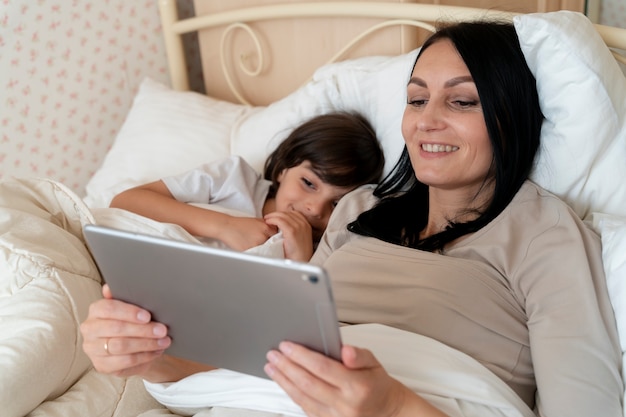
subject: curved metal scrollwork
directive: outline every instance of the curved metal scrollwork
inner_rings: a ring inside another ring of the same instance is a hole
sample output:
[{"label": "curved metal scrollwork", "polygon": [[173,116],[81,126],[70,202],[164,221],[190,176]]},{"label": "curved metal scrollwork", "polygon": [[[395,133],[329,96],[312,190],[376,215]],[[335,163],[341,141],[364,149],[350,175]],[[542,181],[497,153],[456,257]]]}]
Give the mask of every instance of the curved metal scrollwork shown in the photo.
[{"label": "curved metal scrollwork", "polygon": [[238,90],[233,81],[229,70],[226,63],[226,55],[227,47],[226,42],[230,34],[236,29],[242,29],[248,34],[254,43],[258,59],[258,63],[256,68],[252,70],[247,68],[246,63],[248,57],[245,55],[240,55],[239,64],[241,71],[250,77],[255,77],[261,74],[263,67],[263,51],[258,37],[254,31],[249,25],[242,23],[233,23],[224,29],[220,43],[220,64],[227,83],[231,91],[242,104],[251,105]]},{"label": "curved metal scrollwork", "polygon": [[[228,67],[226,56],[228,49],[227,41],[230,35],[237,29],[244,30],[250,37],[254,43],[258,60],[256,68],[250,70],[247,65],[250,55],[239,55],[239,69],[246,75],[250,77],[255,77],[260,75],[263,71],[264,59],[264,53],[258,36],[250,26],[244,23],[233,23],[224,29],[221,37],[220,46],[220,64],[227,84],[231,92],[242,104],[251,105],[251,104],[238,89],[233,80],[233,75]],[[432,32],[436,31],[433,25],[424,22],[400,19],[396,19],[383,22],[372,26],[355,37],[349,42],[330,59],[326,63],[325,65],[337,62],[362,41],[373,33],[388,27],[399,26],[409,26],[418,27]],[[310,76],[303,85],[310,81]]]}]

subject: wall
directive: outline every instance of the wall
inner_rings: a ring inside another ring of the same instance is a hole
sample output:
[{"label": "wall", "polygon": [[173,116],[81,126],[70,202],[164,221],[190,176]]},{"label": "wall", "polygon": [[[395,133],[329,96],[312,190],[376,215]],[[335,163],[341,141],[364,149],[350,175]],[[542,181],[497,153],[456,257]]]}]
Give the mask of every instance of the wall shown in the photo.
[{"label": "wall", "polygon": [[622,0],[602,0],[600,7],[600,15],[599,22],[606,25],[619,27],[626,28],[626,1]]},{"label": "wall", "polygon": [[[124,119],[139,84],[146,75],[167,84],[168,77],[156,0],[0,0],[0,179],[12,176],[44,176],[59,180],[81,195],[88,180],[101,163]],[[624,0],[603,0],[603,23],[626,26]],[[180,13],[187,16],[193,12],[193,0],[179,0]],[[191,85],[201,91],[201,72],[192,68]],[[190,37],[189,54],[192,60],[197,59],[197,46]]]},{"label": "wall", "polygon": [[[55,178],[81,195],[87,181],[100,164],[125,118],[139,83],[146,75],[167,84],[168,76],[156,0],[0,0],[0,178],[11,176],[42,176]],[[192,1],[182,1],[183,10],[193,8]]]}]

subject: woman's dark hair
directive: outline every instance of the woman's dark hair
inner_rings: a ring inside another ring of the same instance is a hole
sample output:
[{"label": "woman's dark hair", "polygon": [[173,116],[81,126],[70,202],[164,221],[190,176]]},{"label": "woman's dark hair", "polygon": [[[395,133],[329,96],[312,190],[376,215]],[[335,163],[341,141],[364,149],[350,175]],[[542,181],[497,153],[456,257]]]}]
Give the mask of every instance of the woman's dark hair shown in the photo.
[{"label": "woman's dark hair", "polygon": [[370,183],[378,183],[382,175],[384,163],[384,156],[374,130],[368,121],[359,113],[337,112],[316,116],[297,127],[289,135],[271,154],[266,161],[264,171],[264,178],[273,182],[268,196],[273,197],[279,185],[278,178],[283,170],[299,165],[306,160],[311,164],[311,168],[321,180],[330,185],[342,187],[356,187]]},{"label": "woman's dark hair", "polygon": [[492,170],[495,178],[485,178],[485,182],[494,181],[494,196],[488,205],[479,211],[476,220],[460,223],[449,220],[447,229],[421,240],[419,234],[427,224],[428,214],[428,187],[416,179],[406,146],[394,168],[373,193],[381,199],[375,207],[361,214],[348,228],[352,231],[396,244],[429,251],[442,251],[446,244],[462,236],[480,229],[500,214],[513,198],[529,175],[539,144],[543,116],[540,109],[535,79],[527,65],[513,25],[508,22],[477,21],[458,23],[440,28],[424,44],[415,62],[430,45],[442,40],[450,40],[467,66],[475,84],[480,98],[487,130],[493,151]]}]

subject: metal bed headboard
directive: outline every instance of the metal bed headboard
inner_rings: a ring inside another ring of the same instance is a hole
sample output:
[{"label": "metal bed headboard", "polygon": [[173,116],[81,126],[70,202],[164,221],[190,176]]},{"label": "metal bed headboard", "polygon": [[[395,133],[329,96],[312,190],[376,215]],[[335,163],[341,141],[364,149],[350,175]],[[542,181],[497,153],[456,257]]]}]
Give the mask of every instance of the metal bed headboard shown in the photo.
[{"label": "metal bed headboard", "polygon": [[[189,84],[182,36],[203,29],[225,26],[227,32],[229,26],[247,30],[255,39],[246,23],[274,19],[282,19],[312,17],[336,17],[379,18],[387,20],[373,27],[353,40],[334,56],[329,62],[336,62],[350,48],[371,32],[390,25],[410,25],[433,31],[432,22],[440,22],[464,20],[488,17],[512,19],[515,14],[496,10],[465,7],[409,3],[355,2],[316,2],[279,4],[245,8],[183,19],[179,19],[175,0],[159,0],[159,6],[172,87],[177,90],[189,90]],[[617,60],[626,64],[626,29],[595,24],[596,28],[605,42],[612,50]],[[228,71],[223,67],[224,73],[231,88],[240,101],[247,102],[237,92],[228,75]]]}]

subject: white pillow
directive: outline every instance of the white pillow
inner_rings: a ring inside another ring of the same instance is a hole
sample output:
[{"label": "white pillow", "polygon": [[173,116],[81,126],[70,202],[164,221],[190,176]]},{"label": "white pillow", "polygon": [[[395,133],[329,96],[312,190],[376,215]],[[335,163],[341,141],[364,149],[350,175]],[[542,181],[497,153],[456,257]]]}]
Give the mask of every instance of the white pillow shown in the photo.
[{"label": "white pillow", "polygon": [[250,111],[250,107],[217,100],[197,93],[174,91],[164,85],[147,78],[141,84],[128,115],[102,165],[87,184],[85,201],[89,207],[107,207],[113,196],[125,189],[144,183],[156,180],[164,176],[177,174],[230,154],[230,141],[231,129],[236,119]]},{"label": "white pillow", "polygon": [[546,119],[542,129],[542,145],[536,167],[530,178],[545,188],[558,195],[571,205],[581,218],[587,218],[593,212],[626,215],[626,187],[622,184],[626,174],[626,79],[619,67],[590,21],[582,14],[569,11],[522,15],[514,17],[514,23],[527,61],[537,80],[541,106]]},{"label": "white pillow", "polygon": [[594,214],[594,223],[601,235],[603,264],[606,276],[607,286],[614,311],[616,316],[622,351],[626,352],[626,217],[622,217],[603,214]]},{"label": "white pillow", "polygon": [[239,121],[233,132],[232,152],[242,156],[255,168],[260,169],[267,155],[288,135],[291,130],[307,119],[319,114],[336,110],[357,111],[368,119],[374,128],[383,148],[386,158],[385,173],[389,171],[396,161],[404,145],[401,133],[401,121],[406,101],[406,88],[411,68],[417,54],[417,49],[409,53],[392,57],[380,56],[365,57],[324,66],[316,71],[311,81],[297,91],[265,108],[261,108],[249,113]]},{"label": "white pillow", "polygon": [[114,195],[127,188],[191,169],[203,163],[232,154],[241,155],[260,172],[267,156],[294,128],[304,121],[319,114],[336,110],[358,111],[368,118],[374,127],[386,154],[386,172],[392,167],[404,144],[400,129],[401,118],[405,101],[406,82],[417,51],[409,53],[393,57],[373,56],[327,65],[317,71],[310,82],[293,93],[267,107],[250,107],[218,100],[192,92],[179,92],[150,79],[143,81],[127,117],[101,167],[87,184],[85,202],[91,207],[107,207]]},{"label": "white pillow", "polygon": [[[535,74],[541,107],[546,119],[542,127],[542,145],[531,179],[562,198],[583,218],[600,233],[603,247],[602,254],[609,294],[617,321],[623,360],[622,368],[626,367],[626,190],[623,184],[626,173],[626,79],[619,66],[589,20],[582,14],[568,11],[515,16],[514,22],[521,46],[531,71]],[[626,370],[623,369],[623,376],[626,384]]]},{"label": "white pillow", "polygon": [[[622,368],[622,375],[624,380],[625,388],[624,396],[626,397],[626,217],[595,213],[593,214],[593,224],[599,231],[601,235],[602,245],[602,256],[609,295],[616,319],[623,359]],[[626,404],[624,404],[624,411],[626,416]]]},{"label": "white pillow", "polygon": [[114,195],[127,188],[191,169],[203,163],[233,154],[241,155],[260,172],[267,156],[296,126],[315,115],[336,110],[351,110],[360,112],[371,121],[380,139],[386,155],[386,172],[390,169],[399,155],[404,143],[401,135],[400,126],[405,99],[406,82],[417,51],[393,57],[366,57],[324,66],[315,73],[311,81],[293,93],[267,107],[252,107],[229,103],[191,92],[179,92],[150,79],[143,80],[129,113],[103,164],[86,186],[85,202],[91,207],[107,207]]}]

